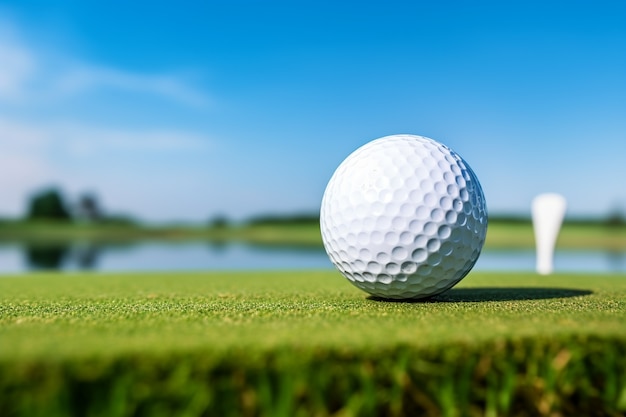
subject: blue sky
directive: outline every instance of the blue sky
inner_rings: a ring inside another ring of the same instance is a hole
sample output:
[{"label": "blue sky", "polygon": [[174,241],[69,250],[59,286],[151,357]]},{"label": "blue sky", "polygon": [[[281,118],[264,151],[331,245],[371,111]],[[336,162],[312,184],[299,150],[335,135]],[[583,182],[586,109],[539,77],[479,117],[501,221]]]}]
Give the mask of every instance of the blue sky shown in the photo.
[{"label": "blue sky", "polygon": [[71,200],[84,192],[95,193],[109,212],[131,213],[149,221],[204,221],[220,213],[239,220],[256,214],[310,212],[318,210],[325,185],[339,163],[353,150],[372,139],[395,133],[412,133],[431,137],[452,147],[468,161],[481,181],[491,213],[528,213],[532,196],[545,191],[562,193],[567,199],[569,216],[604,215],[616,209],[626,211],[626,1],[415,1],[411,2],[257,1],[160,2],[0,1],[0,191],[0,217],[23,214],[26,197],[42,186],[59,185]]}]

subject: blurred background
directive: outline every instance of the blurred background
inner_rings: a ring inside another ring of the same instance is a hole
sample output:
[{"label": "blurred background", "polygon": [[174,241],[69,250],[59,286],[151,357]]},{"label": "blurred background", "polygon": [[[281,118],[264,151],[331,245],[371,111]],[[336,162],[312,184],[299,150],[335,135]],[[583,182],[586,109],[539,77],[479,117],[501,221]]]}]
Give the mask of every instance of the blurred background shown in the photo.
[{"label": "blurred background", "polygon": [[323,191],[335,168],[353,150],[374,138],[397,133],[420,134],[445,143],[464,157],[481,179],[492,222],[483,269],[532,269],[532,231],[528,220],[531,199],[540,192],[560,192],[568,201],[567,223],[562,235],[562,270],[624,271],[626,244],[626,4],[622,1],[415,1],[359,2],[246,0],[157,2],[1,1],[0,10],[0,273],[12,273],[36,269],[93,270],[127,270],[331,267],[320,245],[317,217]]}]

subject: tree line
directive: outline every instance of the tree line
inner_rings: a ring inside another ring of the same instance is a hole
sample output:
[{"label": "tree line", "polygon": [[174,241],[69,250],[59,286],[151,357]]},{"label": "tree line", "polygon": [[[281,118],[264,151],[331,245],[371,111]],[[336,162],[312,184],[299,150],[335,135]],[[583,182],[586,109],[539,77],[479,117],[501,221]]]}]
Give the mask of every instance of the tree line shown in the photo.
[{"label": "tree line", "polygon": [[27,207],[24,220],[29,221],[81,222],[90,223],[101,223],[134,224],[135,222],[132,218],[125,216],[113,215],[106,213],[102,208],[97,197],[94,194],[88,193],[81,194],[75,203],[69,203],[60,190],[54,187],[50,187],[39,191],[32,194],[27,203]]},{"label": "tree line", "polygon": [[[47,221],[99,223],[116,224],[137,224],[133,218],[126,216],[113,215],[105,213],[95,195],[88,193],[81,194],[74,204],[69,204],[59,189],[55,188],[47,188],[33,194],[28,202],[25,220],[30,221]],[[266,226],[287,225],[291,226],[319,224],[319,213],[301,213],[293,215],[261,215],[250,218],[246,223],[253,226]],[[565,223],[586,224],[604,224],[611,227],[626,227],[626,218],[621,210],[613,210],[604,218],[567,218]],[[530,217],[522,215],[491,214],[489,218],[491,222],[503,223],[531,223]],[[232,222],[224,215],[219,215],[208,221],[210,227],[219,228],[228,227]]]}]

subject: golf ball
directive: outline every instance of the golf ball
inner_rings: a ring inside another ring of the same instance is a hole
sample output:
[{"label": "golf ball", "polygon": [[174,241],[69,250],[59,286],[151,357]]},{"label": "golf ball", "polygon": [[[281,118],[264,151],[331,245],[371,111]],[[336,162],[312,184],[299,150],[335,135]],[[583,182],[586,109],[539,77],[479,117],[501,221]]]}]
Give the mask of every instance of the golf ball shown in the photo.
[{"label": "golf ball", "polygon": [[416,299],[429,297],[446,291],[467,275],[479,257],[487,232],[487,211],[484,195],[476,175],[459,155],[444,145],[426,137],[411,135],[391,135],[371,141],[350,154],[339,166],[329,181],[322,200],[320,219],[322,237],[325,249],[334,265],[352,284],[376,297],[392,299]]}]

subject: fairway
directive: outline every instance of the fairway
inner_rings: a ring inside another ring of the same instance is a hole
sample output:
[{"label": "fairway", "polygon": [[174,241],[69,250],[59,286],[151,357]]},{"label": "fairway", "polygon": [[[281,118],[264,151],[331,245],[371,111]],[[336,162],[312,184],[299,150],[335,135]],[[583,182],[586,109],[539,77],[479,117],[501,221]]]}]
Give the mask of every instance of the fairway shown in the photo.
[{"label": "fairway", "polygon": [[181,274],[44,274],[0,278],[0,402],[9,416],[62,415],[401,415],[547,415],[585,410],[596,415],[617,415],[626,411],[626,278],[622,275],[556,275],[545,277],[527,273],[473,273],[448,292],[424,302],[388,302],[370,298],[333,271],[294,271],[290,272],[240,272]]}]

